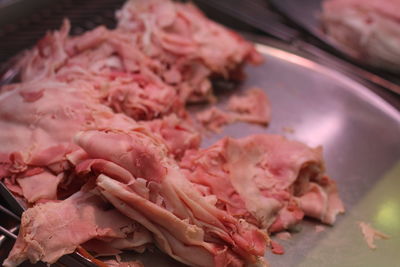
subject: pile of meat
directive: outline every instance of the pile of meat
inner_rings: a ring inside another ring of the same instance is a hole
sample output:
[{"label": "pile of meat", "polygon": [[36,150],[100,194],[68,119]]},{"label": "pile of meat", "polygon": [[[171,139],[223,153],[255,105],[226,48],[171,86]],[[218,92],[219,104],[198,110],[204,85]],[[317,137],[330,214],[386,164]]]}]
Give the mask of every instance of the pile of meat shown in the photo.
[{"label": "pile of meat", "polygon": [[[16,266],[24,261],[54,263],[63,255],[79,250],[88,251],[94,256],[117,255],[124,251],[142,252],[154,245],[177,261],[192,266],[266,266],[264,254],[271,245],[269,234],[292,228],[307,215],[328,224],[334,223],[336,215],[344,211],[335,184],[325,173],[321,150],[276,135],[260,134],[239,139],[225,138],[208,148],[200,149],[201,135],[195,120],[184,108],[188,102],[214,100],[210,78],[239,79],[244,63],[260,64],[261,58],[252,45],[236,34],[209,20],[193,4],[172,2],[168,0],[130,0],[117,13],[118,27],[111,30],[101,26],[80,36],[69,36],[69,22],[65,21],[61,29],[47,34],[35,47],[25,53],[18,62],[21,82],[2,87],[0,95],[0,178],[13,193],[26,201],[30,208],[23,213],[19,237],[3,266]],[[269,118],[268,101],[262,90],[253,88],[243,95],[232,97],[226,111],[212,109],[201,116],[208,123],[216,115],[231,122],[240,120],[267,125]]]}]

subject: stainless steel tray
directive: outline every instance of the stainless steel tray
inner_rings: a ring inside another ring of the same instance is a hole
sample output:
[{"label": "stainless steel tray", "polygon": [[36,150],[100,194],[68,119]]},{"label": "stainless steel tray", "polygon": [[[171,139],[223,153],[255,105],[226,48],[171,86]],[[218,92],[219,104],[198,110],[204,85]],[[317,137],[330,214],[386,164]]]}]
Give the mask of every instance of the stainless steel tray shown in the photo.
[{"label": "stainless steel tray", "polygon": [[[374,266],[396,266],[400,242],[400,113],[390,105],[363,85],[335,71],[304,58],[277,48],[260,44],[256,47],[265,56],[265,63],[260,66],[246,68],[247,79],[238,90],[244,90],[249,87],[256,86],[263,88],[268,95],[272,106],[272,121],[268,128],[242,123],[238,123],[225,127],[221,133],[210,136],[203,142],[203,147],[207,147],[224,136],[241,137],[261,132],[281,134],[306,143],[312,146],[323,145],[328,174],[337,181],[340,193],[347,210],[346,214],[341,216],[333,227],[327,226],[323,232],[315,232],[316,221],[306,220],[300,225],[301,231],[293,235],[289,241],[276,240],[284,246],[286,251],[284,255],[274,255],[268,252],[266,256],[272,267],[302,266],[306,267],[335,266],[363,267]],[[391,236],[389,240],[377,241],[377,251],[371,251],[367,246],[357,224],[358,220],[368,222],[383,232]],[[139,256],[146,266],[182,266],[165,256],[149,253]],[[220,94],[220,106],[224,104],[230,94]]]},{"label": "stainless steel tray", "polygon": [[[314,227],[316,223],[311,221],[304,221],[301,233],[294,234],[292,239],[282,243],[286,250],[285,255],[266,255],[272,266],[390,266],[399,266],[400,226],[400,112],[394,108],[361,84],[335,71],[293,54],[269,46],[257,45],[267,61],[261,67],[247,67],[248,78],[242,87],[259,86],[264,89],[269,96],[272,108],[272,122],[267,129],[242,124],[238,124],[227,127],[221,135],[229,135],[237,137],[259,132],[279,133],[304,142],[312,146],[323,145],[328,174],[337,181],[340,193],[347,210],[346,215],[340,216],[334,227],[328,227],[324,232],[316,233]],[[378,249],[372,252],[365,243],[357,224],[358,221],[366,221],[392,237],[388,240],[377,241]],[[294,129],[294,133],[288,133],[287,128]]]},{"label": "stainless steel tray", "polygon": [[[323,145],[328,173],[338,182],[341,197],[346,205],[347,213],[339,218],[334,227],[327,227],[325,231],[317,233],[314,229],[318,222],[307,220],[301,224],[302,230],[287,241],[278,241],[285,247],[286,255],[266,255],[272,267],[287,266],[377,266],[395,266],[398,262],[398,250],[400,246],[400,143],[400,113],[362,84],[343,75],[307,59],[274,47],[258,44],[257,48],[265,56],[265,63],[258,67],[246,67],[247,79],[238,90],[254,86],[262,87],[269,96],[272,108],[272,122],[268,128],[253,125],[238,123],[225,127],[221,133],[208,137],[202,146],[208,146],[224,136],[241,137],[261,132],[283,134],[289,138],[302,141],[312,146]],[[371,251],[364,242],[362,234],[357,225],[357,221],[366,221],[385,233],[391,235],[391,239],[377,242],[378,247],[377,251]],[[124,255],[125,259],[140,259],[147,266],[181,266],[158,251],[137,255]],[[221,94],[220,99],[222,105],[226,100],[228,94]]]}]

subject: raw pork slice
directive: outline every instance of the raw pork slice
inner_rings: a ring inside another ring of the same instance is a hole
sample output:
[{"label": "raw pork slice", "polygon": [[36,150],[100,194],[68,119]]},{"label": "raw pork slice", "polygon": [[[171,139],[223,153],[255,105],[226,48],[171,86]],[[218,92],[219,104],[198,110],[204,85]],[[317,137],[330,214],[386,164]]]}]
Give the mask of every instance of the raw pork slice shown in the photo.
[{"label": "raw pork slice", "polygon": [[84,160],[77,165],[77,170],[82,172],[89,171],[100,174],[97,179],[97,184],[104,196],[119,210],[127,216],[137,221],[153,233],[155,242],[162,250],[175,259],[189,265],[200,266],[241,266],[245,263],[262,263],[268,239],[267,234],[252,225],[233,217],[228,213],[215,207],[209,196],[202,196],[195,188],[193,184],[186,179],[173,159],[167,157],[166,147],[144,131],[87,131],[76,135],[76,142],[87,154]]},{"label": "raw pork slice", "polygon": [[235,33],[210,20],[197,8],[191,3],[181,3],[168,0],[131,0],[126,2],[122,9],[117,12],[118,28],[131,34],[137,36],[140,49],[149,57],[157,59],[164,67],[160,74],[168,84],[176,85],[179,90],[182,99],[188,99],[192,101],[201,101],[212,97],[210,75],[217,75],[227,78],[234,76],[245,62],[257,63],[261,62],[261,57],[255,50],[254,46]]},{"label": "raw pork slice", "polygon": [[[111,245],[119,240],[126,239],[135,239],[136,246],[142,246],[152,241],[150,234],[141,226],[112,207],[99,196],[91,192],[80,192],[76,193],[66,200],[58,202],[50,202],[43,204],[39,204],[23,213],[20,230],[17,241],[7,259],[3,264],[6,267],[16,266],[28,259],[34,264],[40,260],[50,264],[55,262],[63,255],[72,253],[82,244],[92,239],[100,239],[107,240]],[[139,229],[140,235],[134,234]],[[130,246],[125,248],[132,249]]]},{"label": "raw pork slice", "polygon": [[396,72],[400,72],[400,1],[396,0],[325,0],[323,4],[322,22],[327,33],[341,44],[352,54],[360,60],[375,66],[380,67]]},{"label": "raw pork slice", "polygon": [[290,228],[301,220],[304,214],[318,219],[326,223],[332,224],[337,214],[344,211],[343,206],[338,197],[335,183],[324,174],[324,168],[320,149],[312,149],[301,143],[287,140],[283,137],[274,135],[256,135],[240,139],[225,138],[207,149],[196,151],[188,151],[182,160],[181,166],[187,176],[194,184],[198,185],[198,189],[205,194],[212,194],[217,196],[216,206],[236,217],[241,218],[262,228],[269,229],[270,232],[275,232]]}]

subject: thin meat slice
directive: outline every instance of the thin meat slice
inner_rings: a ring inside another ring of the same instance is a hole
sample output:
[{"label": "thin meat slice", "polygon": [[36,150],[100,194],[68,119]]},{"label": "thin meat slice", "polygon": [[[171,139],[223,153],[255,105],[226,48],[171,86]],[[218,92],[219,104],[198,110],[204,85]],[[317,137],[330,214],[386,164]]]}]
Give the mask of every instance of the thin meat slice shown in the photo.
[{"label": "thin meat slice", "polygon": [[[337,214],[344,211],[343,206],[337,194],[335,183],[325,175],[321,153],[320,149],[312,149],[301,143],[288,140],[280,136],[272,135],[255,135],[241,139],[224,138],[209,148],[198,151],[188,151],[185,155],[180,164],[188,178],[194,183],[207,188],[206,192],[217,196],[217,206],[235,216],[273,232],[277,232],[289,228],[299,222],[305,214],[318,219],[326,223],[333,223]],[[313,190],[317,186],[319,190]]]},{"label": "thin meat slice", "polygon": [[246,122],[259,124],[263,125],[267,125],[270,120],[270,108],[269,101],[266,94],[262,89],[258,88],[250,88],[245,91],[243,95],[239,96],[234,95],[229,99],[228,106],[228,110],[234,113],[234,117],[236,121],[242,121]]},{"label": "thin meat slice", "polygon": [[[197,250],[207,256],[190,260],[198,259],[201,266],[209,266],[203,261],[218,263],[222,258],[238,263],[253,263],[261,261],[259,257],[264,255],[267,239],[267,235],[255,227],[245,222],[241,222],[213,205],[195,189],[182,173],[173,159],[167,157],[167,149],[163,144],[144,131],[87,131],[76,135],[76,142],[89,156],[89,161],[101,159],[112,163],[129,172],[119,171],[109,171],[105,168],[97,169],[93,164],[92,171],[103,174],[98,177],[97,184],[102,190],[103,195],[117,208],[126,215],[140,222],[157,237],[155,242],[169,255],[185,263],[197,264],[188,260],[187,255],[191,250],[195,255]],[[87,165],[84,160],[81,164]]]},{"label": "thin meat slice", "polygon": [[[134,239],[134,232],[141,226],[111,207],[100,197],[94,193],[81,191],[76,193],[66,200],[58,202],[50,202],[43,204],[39,204],[23,213],[19,235],[16,243],[3,265],[6,266],[16,266],[28,259],[34,264],[40,260],[49,263],[54,263],[62,256],[74,252],[78,246],[94,238],[101,238],[111,240],[115,240],[127,238],[130,234]],[[144,237],[140,234],[139,239]],[[145,242],[150,239],[144,238]],[[139,244],[144,245],[139,240]]]},{"label": "thin meat slice", "polygon": [[44,172],[34,175],[26,177],[22,177],[19,179],[17,181],[20,186],[22,190],[22,194],[29,203],[33,203],[37,201],[42,199],[47,200],[57,200],[57,188],[63,177],[63,174],[55,175],[45,170]]},{"label": "thin meat slice", "polygon": [[267,96],[264,91],[258,88],[249,88],[241,95],[233,95],[229,100],[226,108],[222,109],[213,106],[196,114],[196,118],[202,125],[206,129],[213,132],[220,132],[223,126],[236,122],[245,122],[263,125],[264,126],[268,125],[270,118],[270,105]]}]

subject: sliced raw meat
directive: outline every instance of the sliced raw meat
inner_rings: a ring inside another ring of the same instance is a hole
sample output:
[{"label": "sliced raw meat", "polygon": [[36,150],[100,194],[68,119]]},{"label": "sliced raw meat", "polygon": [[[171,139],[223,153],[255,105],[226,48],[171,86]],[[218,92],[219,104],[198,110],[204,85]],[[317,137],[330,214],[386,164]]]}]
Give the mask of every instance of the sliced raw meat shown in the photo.
[{"label": "sliced raw meat", "polygon": [[267,125],[270,120],[270,107],[269,102],[267,96],[263,90],[258,88],[251,88],[246,90],[242,96],[237,96],[235,95],[230,98],[228,104],[228,110],[234,113],[234,117],[236,121],[240,121],[259,124],[263,125]]},{"label": "sliced raw meat", "polygon": [[[49,263],[53,263],[62,256],[73,252],[80,245],[94,238],[101,238],[111,240],[115,240],[127,238],[130,234],[135,239],[135,229],[142,227],[135,222],[109,206],[109,204],[96,194],[88,192],[78,192],[62,202],[50,202],[43,204],[39,204],[34,207],[27,210],[22,217],[20,232],[16,243],[7,259],[3,264],[6,266],[15,266],[28,259],[31,263],[35,263],[40,260]],[[144,242],[148,242],[149,238],[138,235]],[[143,245],[144,243],[137,240],[138,244]],[[141,228],[141,232],[145,231]]]},{"label": "sliced raw meat", "polygon": [[223,126],[239,121],[258,124],[266,126],[270,120],[270,107],[268,99],[264,91],[258,88],[252,88],[245,91],[243,95],[233,95],[229,100],[227,106],[226,111],[213,106],[196,114],[196,118],[202,125],[205,129],[215,132],[220,132]]}]

